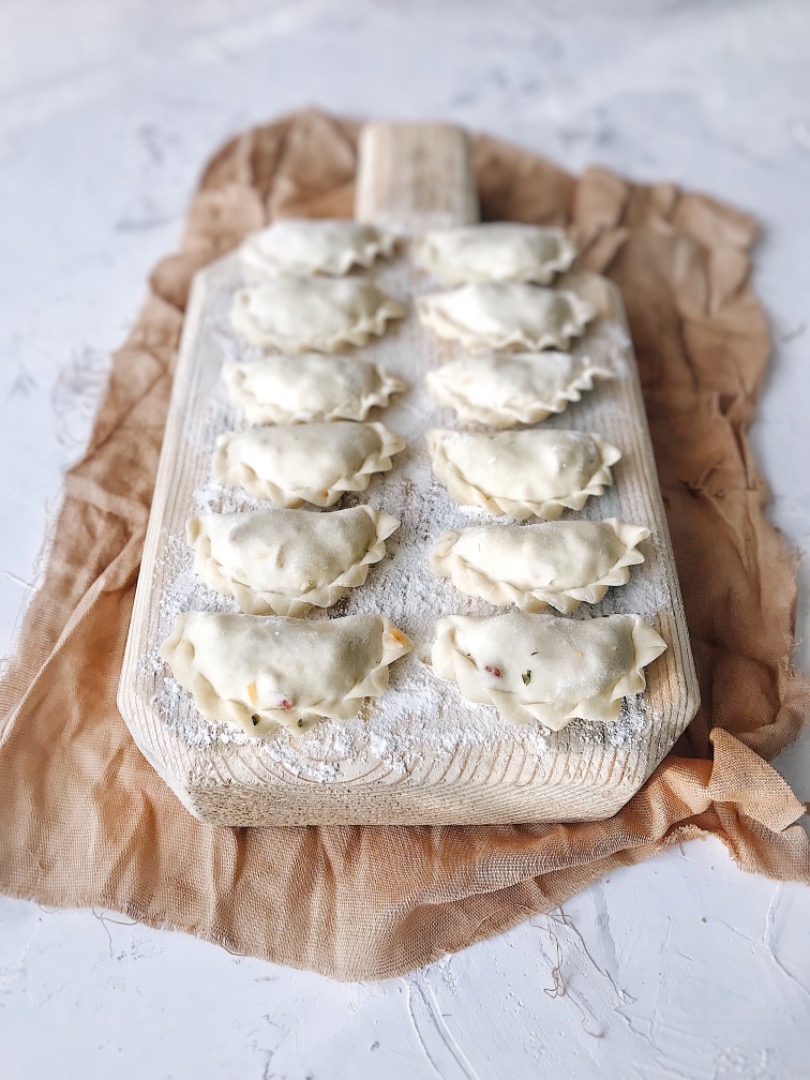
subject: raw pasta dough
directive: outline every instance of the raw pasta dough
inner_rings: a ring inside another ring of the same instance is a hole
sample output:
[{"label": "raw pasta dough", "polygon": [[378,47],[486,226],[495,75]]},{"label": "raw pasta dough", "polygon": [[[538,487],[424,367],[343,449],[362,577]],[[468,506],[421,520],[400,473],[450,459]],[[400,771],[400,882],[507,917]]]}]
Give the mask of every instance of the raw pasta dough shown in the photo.
[{"label": "raw pasta dough", "polygon": [[366,504],[330,513],[321,513],[302,510],[275,510],[228,514],[213,514],[191,518],[187,524],[187,538],[195,554],[195,571],[216,591],[235,598],[241,609],[249,614],[301,616],[313,606],[328,608],[347,593],[349,588],[364,584],[371,564],[379,562],[386,553],[385,541],[399,526],[399,520]]},{"label": "raw pasta dough", "polygon": [[317,353],[305,353],[296,356],[272,355],[250,363],[230,363],[223,366],[223,374],[232,401],[243,408],[249,422],[263,424],[300,423],[341,419],[364,420],[373,407],[387,405],[392,394],[403,391],[406,385],[377,365],[363,362],[347,356],[327,356]]},{"label": "raw pasta dough", "polygon": [[439,429],[427,432],[428,446],[435,473],[446,486],[452,498],[461,505],[475,505],[495,515],[503,514],[522,520],[533,516],[545,519],[557,519],[565,508],[580,510],[591,495],[601,495],[604,486],[612,483],[611,465],[620,460],[621,452],[596,435],[566,430],[530,430],[496,433],[465,433]]},{"label": "raw pasta dough", "polygon": [[388,686],[388,665],[412,649],[412,642],[380,614],[360,614],[332,620],[318,621],[188,611],[177,617],[171,634],[161,647],[161,657],[168,663],[178,683],[191,694],[201,714],[212,721],[233,721],[251,735],[264,735],[277,724],[294,730],[305,729],[321,718],[349,719],[358,713],[363,698],[380,696]]},{"label": "raw pasta dough", "polygon": [[442,338],[459,341],[466,348],[520,349],[536,351],[546,348],[567,349],[572,338],[579,337],[596,313],[591,303],[572,292],[555,290],[519,283],[497,284],[467,284],[454,290],[421,296],[417,300],[417,309],[421,322]]},{"label": "raw pasta dough", "polygon": [[494,705],[502,716],[518,724],[536,719],[553,730],[559,730],[576,718],[604,722],[618,719],[622,698],[644,691],[646,683],[643,669],[667,649],[664,640],[638,615],[616,615],[586,620],[571,620],[549,615],[527,614],[515,611],[489,618],[450,616],[438,621],[432,655],[433,668],[439,677],[456,682],[463,697],[472,702]]},{"label": "raw pasta dough", "polygon": [[629,579],[629,566],[645,562],[636,545],[650,536],[649,529],[612,519],[597,522],[579,521],[549,522],[526,526],[497,524],[443,532],[438,538],[431,557],[431,568],[439,575],[450,579],[460,591],[499,605],[515,605],[528,612],[540,611],[550,606],[566,614],[573,612],[581,602],[594,603],[601,601],[610,586],[625,585]]},{"label": "raw pasta dough", "polygon": [[366,491],[373,473],[391,470],[391,457],[405,449],[404,441],[380,423],[359,423],[348,421],[256,428],[219,435],[213,459],[213,476],[222,483],[240,485],[257,498],[270,500],[274,505],[294,509],[306,502],[323,507],[331,506],[347,491]]},{"label": "raw pasta dough", "polygon": [[231,311],[231,321],[234,329],[259,348],[297,354],[309,350],[333,354],[347,344],[364,346],[371,335],[383,335],[388,320],[403,317],[403,307],[365,279],[298,278],[290,276],[268,281],[261,285],[240,290],[235,294]]},{"label": "raw pasta dough", "polygon": [[533,282],[547,285],[556,274],[569,268],[577,252],[562,229],[515,223],[488,223],[427,232],[417,245],[417,260],[427,272],[451,284],[475,282]]},{"label": "raw pasta dough", "polygon": [[487,353],[465,356],[431,371],[427,377],[427,386],[434,399],[441,405],[454,409],[462,420],[481,423],[500,429],[543,421],[549,414],[563,412],[570,402],[580,401],[582,391],[592,389],[594,379],[611,377],[611,371],[604,365],[596,364],[583,350],[570,353],[548,351],[539,353]]},{"label": "raw pasta dough", "polygon": [[395,237],[373,226],[345,220],[288,219],[277,222],[268,228],[247,237],[240,250],[242,266],[249,274],[264,277],[279,274],[311,275],[315,274],[344,275],[354,266],[369,268],[379,256],[391,256],[395,246]]}]

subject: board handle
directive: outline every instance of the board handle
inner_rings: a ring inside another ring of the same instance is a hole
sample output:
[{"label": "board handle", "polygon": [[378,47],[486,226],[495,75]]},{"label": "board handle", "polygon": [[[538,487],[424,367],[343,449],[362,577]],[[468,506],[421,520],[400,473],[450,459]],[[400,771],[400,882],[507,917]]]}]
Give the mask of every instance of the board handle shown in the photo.
[{"label": "board handle", "polygon": [[481,219],[468,139],[465,131],[457,126],[444,123],[372,122],[364,125],[359,142],[359,159],[355,203],[355,218],[359,221],[401,230],[438,228],[476,223]]}]

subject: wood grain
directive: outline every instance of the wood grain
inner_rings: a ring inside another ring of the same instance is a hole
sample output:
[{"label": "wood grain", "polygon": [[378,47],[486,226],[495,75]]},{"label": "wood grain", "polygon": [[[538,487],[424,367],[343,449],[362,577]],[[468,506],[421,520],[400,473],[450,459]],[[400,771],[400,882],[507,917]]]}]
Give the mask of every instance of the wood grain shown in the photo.
[{"label": "wood grain", "polygon": [[[430,480],[421,434],[430,426],[450,426],[453,419],[432,407],[424,392],[424,373],[454,354],[452,347],[427,336],[412,313],[384,338],[361,351],[365,359],[381,363],[410,382],[409,394],[379,418],[408,437],[410,446],[392,472],[373,481],[366,500],[398,514],[403,520],[398,550],[385,570],[376,569],[340,612],[386,604],[388,613],[420,644],[417,653],[394,665],[390,694],[364,708],[359,726],[369,736],[360,753],[335,745],[321,771],[305,747],[272,742],[191,738],[166,705],[169,672],[154,661],[155,647],[166,633],[162,599],[177,587],[177,558],[186,519],[195,511],[195,496],[209,479],[214,435],[238,421],[222,404],[219,368],[229,344],[226,314],[230,296],[242,281],[237,257],[232,254],[196,275],[187,314],[119,693],[119,707],[140,749],[192,814],[206,822],[227,825],[354,823],[365,824],[500,823],[604,818],[613,814],[631,797],[672,746],[698,708],[698,690],[638,378],[619,294],[612,284],[594,275],[570,274],[560,283],[589,297],[601,313],[593,334],[596,350],[611,341],[618,374],[547,425],[597,431],[624,451],[612,489],[577,516],[616,516],[651,528],[644,566],[635,568],[630,586],[612,591],[593,613],[654,607],[651,620],[670,647],[648,670],[648,689],[636,705],[640,724],[630,731],[575,722],[542,745],[495,716],[481,738],[462,737],[474,716],[453,687],[446,686],[431,716],[423,658],[430,644],[424,608],[445,601],[445,610],[485,611],[488,607],[453,593],[449,585],[431,578],[426,562],[432,522],[446,497]],[[408,230],[477,220],[478,213],[465,133],[448,125],[372,124],[363,131],[356,211],[360,219]],[[373,274],[382,286],[402,300],[430,285],[403,258]],[[406,700],[413,722],[403,724],[400,767],[374,749],[374,731],[388,731],[388,714]],[[408,544],[419,544],[425,555],[415,568],[406,558]],[[187,716],[191,705],[178,695],[173,712]],[[456,745],[433,736],[438,731],[460,733]]]}]

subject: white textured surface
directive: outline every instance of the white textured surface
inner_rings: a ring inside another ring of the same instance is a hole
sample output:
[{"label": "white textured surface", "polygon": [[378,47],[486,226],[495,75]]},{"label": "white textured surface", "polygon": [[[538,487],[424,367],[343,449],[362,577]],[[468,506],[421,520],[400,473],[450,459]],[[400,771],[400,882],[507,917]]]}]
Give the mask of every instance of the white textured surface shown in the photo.
[{"label": "white textured surface", "polygon": [[[729,200],[757,215],[767,229],[757,252],[756,285],[770,315],[777,345],[754,435],[759,460],[775,495],[771,516],[805,553],[810,547],[810,493],[806,426],[810,405],[806,255],[810,229],[810,8],[802,2],[583,1],[430,4],[310,0],[259,4],[241,0],[203,2],[6,0],[0,11],[0,410],[0,485],[6,508],[0,543],[0,651],[5,651],[30,585],[49,513],[58,505],[61,471],[81,450],[105,376],[108,355],[133,317],[145,275],[157,257],[176,246],[186,203],[204,158],[222,138],[252,122],[312,101],[342,113],[448,118],[512,138],[575,169],[596,161],[641,179],[672,178]],[[678,1077],[714,1080],[809,1077],[806,1029],[810,1016],[809,891],[739,874],[717,842],[689,845],[595,886],[566,904],[565,917],[539,919],[410,978],[377,985],[342,985],[229,954],[186,937],[149,931],[103,913],[46,911],[34,905],[0,899],[0,1077],[4,1080],[49,1076],[139,1078],[391,1078]],[[810,798],[810,739],[804,738],[778,762],[802,798]],[[810,568],[805,560],[799,631],[804,669],[808,666]]]}]

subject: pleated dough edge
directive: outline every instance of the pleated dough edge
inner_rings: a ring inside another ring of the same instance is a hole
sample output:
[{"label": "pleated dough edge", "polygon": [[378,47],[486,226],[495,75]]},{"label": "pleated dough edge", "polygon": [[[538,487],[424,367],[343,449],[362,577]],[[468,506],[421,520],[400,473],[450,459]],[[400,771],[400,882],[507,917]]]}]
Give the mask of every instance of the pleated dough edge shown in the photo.
[{"label": "pleated dough edge", "polygon": [[455,683],[465,700],[480,704],[493,705],[501,716],[514,723],[524,724],[536,719],[553,731],[560,731],[576,718],[601,723],[613,722],[620,717],[622,699],[642,692],[646,687],[645,668],[669,647],[653,628],[638,615],[622,615],[633,622],[631,636],[634,652],[634,660],[628,672],[618,680],[612,690],[573,704],[521,703],[515,694],[482,686],[474,663],[455,646],[455,626],[467,616],[448,616],[437,621],[432,656],[433,669],[439,677]]},{"label": "pleated dough edge", "polygon": [[571,307],[571,318],[554,332],[550,330],[535,337],[529,337],[522,329],[483,337],[454,321],[436,306],[434,301],[446,294],[442,293],[427,294],[416,298],[416,310],[422,326],[432,330],[442,339],[459,341],[464,347],[474,351],[486,348],[498,350],[521,349],[530,352],[537,352],[551,347],[567,352],[572,339],[581,336],[587,324],[596,316],[597,312],[591,303],[570,290],[557,290],[568,299]]},{"label": "pleated dough edge", "polygon": [[215,514],[195,516],[186,522],[186,539],[194,554],[194,570],[210,587],[220,594],[235,599],[242,613],[259,616],[273,614],[290,617],[301,617],[314,607],[330,608],[352,588],[364,584],[371,566],[382,560],[386,553],[386,541],[400,526],[400,520],[385,512],[364,504],[363,508],[373,520],[376,531],[375,539],[363,559],[339,575],[334,581],[322,584],[306,593],[297,595],[254,588],[246,583],[236,581],[225,574],[221,565],[212,556],[210,536],[205,529],[205,519],[220,516]]},{"label": "pleated dough edge", "polygon": [[427,390],[439,405],[454,410],[462,421],[485,424],[498,430],[505,430],[521,425],[531,425],[544,421],[549,415],[563,413],[570,404],[580,401],[583,393],[594,389],[594,379],[608,379],[614,377],[614,373],[606,367],[594,363],[588,358],[589,366],[576,376],[552,401],[538,402],[522,413],[500,409],[489,409],[486,405],[478,406],[453,393],[452,387],[447,387],[442,380],[442,373],[449,364],[430,371],[426,378]]},{"label": "pleated dough edge", "polygon": [[536,502],[528,500],[514,500],[504,497],[488,496],[469,482],[444,452],[443,436],[458,434],[448,429],[432,429],[425,434],[434,473],[445,485],[450,495],[459,506],[476,506],[496,516],[507,516],[516,520],[526,520],[533,517],[549,521],[559,519],[564,509],[581,510],[590,497],[602,495],[605,486],[612,484],[611,466],[620,460],[622,455],[618,448],[604,441],[599,435],[588,433],[598,447],[601,460],[599,467],[584,487],[567,495]]},{"label": "pleated dough edge", "polygon": [[417,266],[426,273],[448,285],[455,286],[477,283],[532,283],[546,286],[550,284],[558,274],[563,273],[569,269],[577,255],[577,251],[564,229],[549,227],[547,231],[557,234],[560,244],[560,248],[556,257],[544,263],[537,273],[527,269],[520,273],[475,276],[443,263],[439,254],[433,245],[433,234],[444,230],[435,230],[427,232],[418,237],[414,246],[414,256]]},{"label": "pleated dough edge", "polygon": [[351,327],[333,336],[314,334],[305,340],[288,339],[260,329],[248,316],[242,298],[250,291],[242,288],[234,295],[230,315],[232,328],[252,345],[263,350],[281,352],[294,355],[309,351],[314,351],[328,354],[340,352],[345,345],[365,346],[371,336],[383,336],[388,321],[403,318],[406,308],[380,290],[381,300],[373,314],[359,317]]},{"label": "pleated dough edge", "polygon": [[646,559],[636,546],[651,536],[648,529],[608,518],[602,524],[610,525],[617,537],[625,546],[625,551],[607,573],[596,581],[576,588],[557,591],[539,588],[527,592],[508,582],[491,578],[453,554],[453,549],[458,538],[466,529],[445,530],[437,539],[430,557],[431,570],[439,576],[450,580],[459,591],[498,606],[515,606],[528,613],[539,613],[550,607],[563,614],[572,614],[583,602],[594,604],[602,600],[610,587],[626,585],[630,576],[629,567],[643,563]]},{"label": "pleated dough edge", "polygon": [[229,432],[218,436],[212,462],[212,469],[215,479],[224,484],[240,486],[254,497],[268,501],[277,508],[298,509],[306,503],[323,508],[332,506],[347,492],[361,492],[367,489],[373,474],[389,471],[393,466],[392,457],[406,448],[406,442],[379,422],[372,422],[365,425],[376,429],[382,445],[378,451],[369,455],[360,469],[350,477],[340,478],[331,487],[320,489],[284,489],[269,479],[260,478],[253,468],[241,462],[233,465],[233,479],[224,471],[227,464],[227,444],[229,438],[239,432]]},{"label": "pleated dough edge", "polygon": [[253,283],[258,284],[271,278],[285,275],[304,276],[317,275],[343,277],[354,267],[370,269],[379,258],[391,258],[401,238],[394,233],[377,228],[377,240],[366,242],[359,250],[350,248],[337,254],[334,264],[316,263],[308,269],[301,267],[296,269],[294,265],[277,262],[262,252],[257,240],[264,230],[249,235],[239,247],[240,264],[246,276]]},{"label": "pleated dough edge", "polygon": [[262,402],[246,388],[246,370],[251,364],[232,361],[222,365],[222,376],[227,386],[231,402],[241,408],[248,423],[260,425],[264,424],[283,425],[344,420],[365,421],[371,409],[376,407],[385,408],[394,394],[403,392],[408,388],[405,383],[378,364],[366,364],[374,371],[378,384],[372,392],[362,397],[353,410],[339,406],[327,413],[312,411],[289,412],[272,402]]},{"label": "pleated dough edge", "polygon": [[413,642],[384,615],[380,615],[382,652],[379,661],[339,702],[316,703],[293,710],[262,710],[260,723],[254,724],[252,719],[256,710],[235,700],[220,698],[209,681],[194,669],[195,649],[183,636],[186,620],[197,611],[178,614],[169,637],[160,645],[159,656],[169,667],[177,683],[191,695],[198,711],[206,720],[234,722],[247,734],[255,738],[271,733],[277,728],[285,728],[293,735],[302,734],[315,722],[324,719],[350,719],[357,716],[364,698],[381,696],[389,685],[389,667],[397,659],[413,650]]}]

